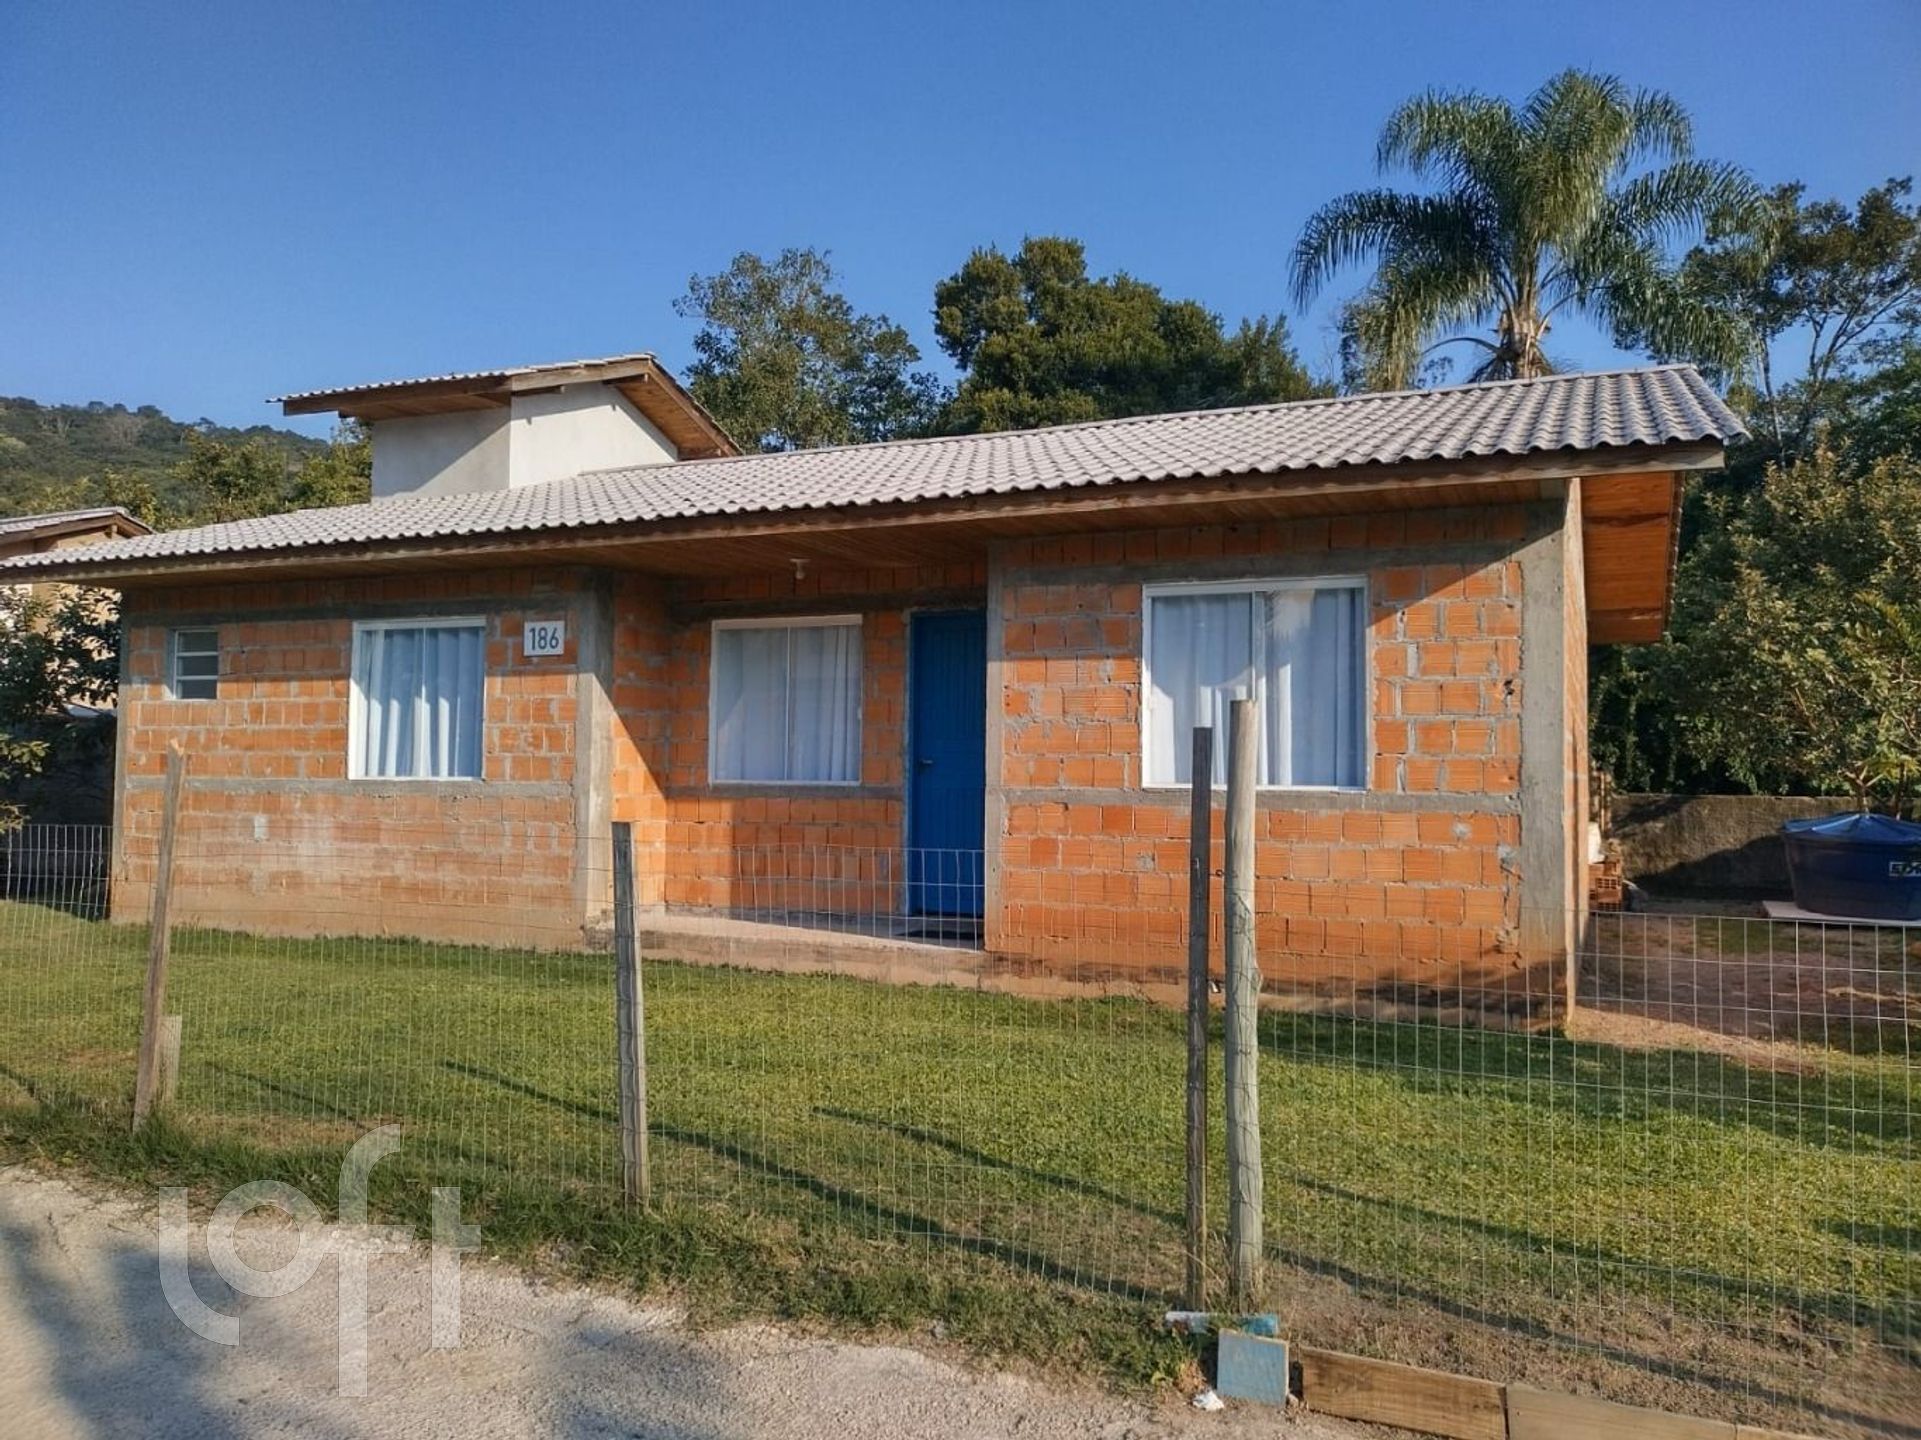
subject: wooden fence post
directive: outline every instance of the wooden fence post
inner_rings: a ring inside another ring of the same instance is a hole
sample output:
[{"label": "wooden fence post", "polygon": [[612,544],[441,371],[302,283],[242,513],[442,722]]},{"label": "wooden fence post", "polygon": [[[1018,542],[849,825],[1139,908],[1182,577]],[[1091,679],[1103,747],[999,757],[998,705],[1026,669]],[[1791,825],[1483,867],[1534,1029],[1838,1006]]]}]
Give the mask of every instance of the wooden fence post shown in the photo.
[{"label": "wooden fence post", "polygon": [[1189,882],[1189,928],[1186,1099],[1186,1305],[1193,1310],[1205,1310],[1205,1196],[1209,990],[1208,962],[1211,949],[1211,872],[1213,731],[1203,725],[1192,730]]},{"label": "wooden fence post", "polygon": [[1226,850],[1225,917],[1225,1089],[1229,1183],[1229,1256],[1232,1296],[1237,1305],[1250,1308],[1260,1303],[1263,1262],[1262,1219],[1262,1168],[1257,1071],[1260,978],[1255,940],[1254,893],[1255,853],[1254,833],[1258,729],[1257,702],[1236,697],[1230,709]]},{"label": "wooden fence post", "polygon": [[613,822],[614,940],[619,1112],[624,1196],[628,1202],[645,1206],[650,1199],[644,995],[637,943],[631,824],[627,822]]},{"label": "wooden fence post", "polygon": [[[175,850],[185,770],[185,754],[176,742],[169,751],[163,795],[161,828],[150,914],[150,939],[143,1003],[142,1029],[136,1077],[133,1128],[139,1131],[163,1094],[171,1095],[171,1087],[164,1083],[165,1061],[162,1032],[165,1021],[166,982],[170,951],[171,901]],[[172,1064],[178,1065],[177,1047]]]},{"label": "wooden fence post", "polygon": [[172,1103],[177,1092],[184,1018],[178,1013],[163,1015],[159,1032],[159,1053],[157,1083],[154,1098],[155,1108],[164,1109]]}]

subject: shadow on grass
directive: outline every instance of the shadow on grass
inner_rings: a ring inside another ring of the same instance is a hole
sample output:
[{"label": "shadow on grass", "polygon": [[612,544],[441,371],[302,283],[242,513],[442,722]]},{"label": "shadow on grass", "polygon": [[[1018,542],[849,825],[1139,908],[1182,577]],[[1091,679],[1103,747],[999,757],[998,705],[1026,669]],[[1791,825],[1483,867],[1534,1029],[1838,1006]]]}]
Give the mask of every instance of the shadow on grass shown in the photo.
[{"label": "shadow on grass", "polygon": [[[1499,1242],[1524,1258],[1550,1257],[1555,1264],[1565,1260],[1625,1276],[1646,1271],[1650,1264],[1598,1245],[1552,1240],[1528,1230],[1435,1210],[1414,1203],[1371,1196],[1296,1173],[1286,1180],[1300,1189],[1388,1213],[1413,1225],[1431,1227],[1438,1232],[1468,1232]],[[1809,1320],[1868,1327],[1884,1344],[1921,1340],[1921,1305],[1898,1301],[1885,1305],[1868,1303],[1840,1294],[1768,1285],[1695,1268],[1675,1269],[1674,1279],[1682,1287],[1696,1287],[1729,1297],[1784,1308]],[[1887,1248],[1912,1250],[1916,1232],[1883,1226]],[[1823,1222],[1823,1228],[1863,1244],[1877,1243],[1839,1222]]]},{"label": "shadow on grass", "polygon": [[10,1081],[15,1085],[32,1101],[38,1104],[45,1105],[52,1103],[58,1097],[50,1096],[42,1087],[41,1081],[29,1072],[25,1072],[5,1063],[0,1063],[0,1077]]},{"label": "shadow on grass", "polygon": [[[991,1237],[960,1232],[912,1211],[889,1204],[785,1163],[737,1142],[701,1131],[655,1122],[648,1127],[651,1135],[702,1149],[737,1166],[758,1179],[772,1180],[834,1207],[839,1214],[862,1218],[880,1231],[995,1260],[1026,1273],[1148,1305],[1166,1304],[1169,1294],[1114,1277],[1101,1277],[1031,1249]],[[614,1111],[551,1094],[521,1080],[466,1063],[442,1060],[443,1067],[470,1079],[489,1082],[513,1093],[577,1114],[618,1123]]]},{"label": "shadow on grass", "polygon": [[1875,1434],[1921,1440],[1921,1426],[1852,1410],[1816,1395],[1791,1393],[1762,1383],[1749,1371],[1716,1370],[1556,1328],[1540,1319],[1471,1303],[1396,1277],[1388,1280],[1356,1268],[1314,1256],[1285,1251],[1271,1245],[1268,1252],[1277,1261],[1307,1273],[1343,1284],[1357,1295],[1393,1307],[1411,1302],[1443,1315],[1539,1343],[1565,1353],[1594,1355],[1631,1369],[1676,1380],[1722,1395],[1734,1392],[1805,1415],[1858,1427]]},{"label": "shadow on grass", "polygon": [[492,1085],[509,1092],[579,1116],[617,1126],[619,1122],[618,1112],[609,1107],[567,1099],[501,1073],[465,1062],[441,1059],[441,1068],[463,1077]]},{"label": "shadow on grass", "polygon": [[1798,1144],[1859,1151],[1865,1142],[1903,1152],[1914,1144],[1917,1113],[1921,1113],[1921,1075],[1908,1083],[1856,1070],[1810,1074],[1770,1069],[1699,1051],[1668,1049],[1641,1050],[1554,1036],[1322,1016],[1275,1014],[1261,1017],[1261,1047],[1276,1059],[1384,1074],[1415,1087],[1491,1093],[1559,1115],[1605,1123],[1636,1123],[1666,1112],[1727,1128],[1758,1130]]},{"label": "shadow on grass", "polygon": [[942,1149],[982,1168],[1101,1201],[1177,1228],[1184,1224],[1184,1217],[1171,1211],[1157,1209],[1091,1181],[1041,1170],[997,1157],[938,1132],[853,1111],[826,1106],[814,1106],[813,1114],[886,1131],[915,1142]]},{"label": "shadow on grass", "polygon": [[[1823,1231],[1854,1244],[1898,1251],[1911,1256],[1921,1256],[1921,1227],[1877,1224],[1861,1224],[1838,1218],[1828,1218],[1817,1223]],[[1917,1308],[1916,1331],[1921,1334],[1921,1295],[1913,1302]]]},{"label": "shadow on grass", "polygon": [[262,1076],[215,1062],[207,1064],[207,1069],[247,1083],[276,1095],[303,1103],[313,1110],[325,1113],[339,1120],[358,1125],[367,1124],[358,1113],[344,1109],[310,1092],[274,1081]]}]

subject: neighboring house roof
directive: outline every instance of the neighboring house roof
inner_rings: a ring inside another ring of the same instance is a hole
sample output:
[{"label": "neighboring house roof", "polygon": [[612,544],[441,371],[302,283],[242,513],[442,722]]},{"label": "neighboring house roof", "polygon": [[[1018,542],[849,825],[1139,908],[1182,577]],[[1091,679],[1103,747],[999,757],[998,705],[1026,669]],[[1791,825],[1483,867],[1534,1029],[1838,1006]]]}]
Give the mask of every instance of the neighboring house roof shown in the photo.
[{"label": "neighboring house roof", "polygon": [[510,406],[513,396],[597,382],[612,387],[668,437],[682,458],[733,455],[739,451],[714,420],[651,353],[637,352],[624,355],[358,384],[273,397],[287,415],[332,412],[370,422]]},{"label": "neighboring house roof", "polygon": [[83,536],[97,531],[109,537],[146,535],[152,533],[151,527],[120,506],[103,506],[89,508],[0,518],[0,555],[19,547],[68,537]]},{"label": "neighboring house roof", "polygon": [[1025,431],[892,442],[605,470],[515,489],[441,496],[408,496],[149,535],[93,547],[82,557],[20,557],[11,567],[63,563],[102,572],[113,564],[284,551],[630,526],[680,519],[793,513],[1228,476],[1652,448],[1723,442],[1743,435],[1741,424],[1692,367],[1670,366],[1103,421]]}]

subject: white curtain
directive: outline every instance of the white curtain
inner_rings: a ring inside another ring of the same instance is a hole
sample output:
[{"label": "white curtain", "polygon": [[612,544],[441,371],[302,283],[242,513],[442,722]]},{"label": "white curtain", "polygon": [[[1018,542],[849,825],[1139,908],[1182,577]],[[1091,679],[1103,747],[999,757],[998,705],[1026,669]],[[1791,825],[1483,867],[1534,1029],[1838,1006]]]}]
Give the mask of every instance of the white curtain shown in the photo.
[{"label": "white curtain", "polygon": [[1186,784],[1191,780],[1191,730],[1206,723],[1215,729],[1213,782],[1225,784],[1229,704],[1238,690],[1261,703],[1260,783],[1272,786],[1358,786],[1363,783],[1363,698],[1362,591],[1357,587],[1300,587],[1154,596],[1151,605],[1150,661],[1152,686],[1148,701],[1150,784]]},{"label": "white curtain", "polygon": [[1350,787],[1362,784],[1362,646],[1360,624],[1361,591],[1356,588],[1307,588],[1272,591],[1266,597],[1266,688],[1263,784]]},{"label": "white curtain", "polygon": [[807,783],[852,783],[859,779],[860,633],[859,624],[725,627],[714,631],[712,701],[714,708],[712,775],[714,780]]},{"label": "white curtain", "polygon": [[357,652],[355,681],[362,698],[360,774],[380,778],[480,778],[484,634],[479,626],[436,626],[415,628],[373,628],[362,633]]},{"label": "white curtain", "polygon": [[1238,593],[1157,596],[1152,602],[1152,632],[1149,640],[1153,687],[1149,699],[1149,751],[1153,766],[1150,783],[1190,783],[1192,776],[1191,730],[1204,724],[1214,727],[1214,782],[1225,784],[1229,703],[1238,691],[1254,695],[1252,596]]}]

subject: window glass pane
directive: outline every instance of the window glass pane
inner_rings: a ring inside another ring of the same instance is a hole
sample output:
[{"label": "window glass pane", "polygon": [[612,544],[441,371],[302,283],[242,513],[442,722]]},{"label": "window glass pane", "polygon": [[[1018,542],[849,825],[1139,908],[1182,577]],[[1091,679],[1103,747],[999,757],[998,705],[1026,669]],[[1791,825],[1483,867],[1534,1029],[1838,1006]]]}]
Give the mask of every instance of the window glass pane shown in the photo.
[{"label": "window glass pane", "polygon": [[1155,785],[1191,782],[1191,732],[1197,725],[1210,724],[1215,730],[1215,782],[1224,784],[1226,772],[1228,706],[1238,688],[1253,694],[1251,599],[1249,592],[1157,596],[1152,599],[1149,642],[1152,687],[1148,699],[1148,750],[1152,771],[1147,780]]},{"label": "window glass pane", "polygon": [[713,752],[710,769],[713,780],[806,783],[851,783],[859,779],[860,633],[858,624],[825,625],[726,627],[714,630],[712,662]]},{"label": "window glass pane", "polygon": [[356,737],[357,773],[372,778],[479,778],[481,773],[484,631],[481,626],[427,626],[416,628],[368,628],[357,635],[354,682],[361,699],[360,731]]},{"label": "window glass pane", "polygon": [[714,735],[713,779],[722,780],[780,780],[786,778],[785,736],[786,732],[787,640],[786,630],[728,628],[714,631],[713,679]]},{"label": "window glass pane", "polygon": [[791,694],[787,768],[788,779],[851,783],[858,778],[859,704],[858,629],[852,625],[795,627],[790,630]]},{"label": "window glass pane", "polygon": [[182,699],[217,699],[219,667],[218,631],[214,629],[177,630],[173,637],[172,673],[169,681],[174,698]]},{"label": "window glass pane", "polygon": [[1321,786],[1359,786],[1362,782],[1362,684],[1361,591],[1358,587],[1277,589],[1266,594],[1266,700],[1262,783],[1272,785]]},{"label": "window glass pane", "polygon": [[1186,784],[1191,780],[1191,729],[1205,723],[1215,729],[1214,782],[1225,784],[1229,703],[1238,689],[1261,701],[1260,785],[1361,787],[1365,782],[1364,590],[1358,586],[1275,585],[1240,590],[1150,595],[1148,651],[1151,685],[1146,704],[1148,784]]}]

